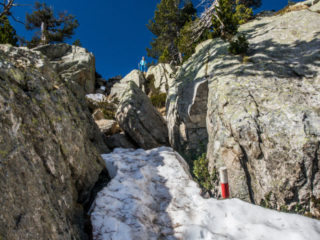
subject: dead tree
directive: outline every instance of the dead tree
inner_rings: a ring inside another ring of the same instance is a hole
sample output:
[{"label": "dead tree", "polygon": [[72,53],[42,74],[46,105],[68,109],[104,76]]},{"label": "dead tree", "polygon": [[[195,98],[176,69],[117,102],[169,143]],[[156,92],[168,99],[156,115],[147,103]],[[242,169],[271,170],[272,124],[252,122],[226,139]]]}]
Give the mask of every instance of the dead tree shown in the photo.
[{"label": "dead tree", "polygon": [[10,13],[11,8],[15,5],[14,2],[14,0],[3,0],[3,2],[0,2],[0,17],[4,16],[5,15],[11,15],[11,11]]},{"label": "dead tree", "polygon": [[190,46],[194,43],[198,41],[204,32],[212,27],[212,18],[215,17],[219,20],[221,24],[221,28],[224,28],[224,25],[222,21],[221,21],[216,13],[216,6],[218,6],[218,1],[216,0],[202,0],[197,7],[201,7],[201,5],[205,9],[198,20],[194,22],[195,23],[191,26],[192,36],[190,40]]}]

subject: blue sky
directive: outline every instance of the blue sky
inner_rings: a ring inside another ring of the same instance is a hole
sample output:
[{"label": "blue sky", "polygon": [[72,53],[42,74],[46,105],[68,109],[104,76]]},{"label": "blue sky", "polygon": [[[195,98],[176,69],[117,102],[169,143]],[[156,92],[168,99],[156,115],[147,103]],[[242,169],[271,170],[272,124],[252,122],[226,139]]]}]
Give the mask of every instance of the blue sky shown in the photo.
[{"label": "blue sky", "polygon": [[[91,52],[93,52],[96,58],[96,69],[105,79],[118,75],[124,76],[133,69],[136,68],[141,56],[146,56],[146,49],[152,39],[152,35],[146,27],[148,20],[152,18],[157,4],[161,0],[93,0],[89,1],[85,0],[44,0],[47,4],[54,7],[57,12],[66,10],[70,13],[76,16],[80,24],[73,39],[67,42],[72,43],[74,39],[80,39],[83,47],[87,48]],[[32,12],[32,6],[35,0],[16,0],[17,3],[30,4],[30,6],[16,7],[14,10],[14,15],[24,21],[26,12]],[[257,11],[274,9],[278,10],[286,6],[289,0],[262,0],[263,6]],[[11,21],[20,36],[31,39],[32,33],[25,30],[23,25],[15,22]],[[199,0],[193,0],[196,6]]]}]

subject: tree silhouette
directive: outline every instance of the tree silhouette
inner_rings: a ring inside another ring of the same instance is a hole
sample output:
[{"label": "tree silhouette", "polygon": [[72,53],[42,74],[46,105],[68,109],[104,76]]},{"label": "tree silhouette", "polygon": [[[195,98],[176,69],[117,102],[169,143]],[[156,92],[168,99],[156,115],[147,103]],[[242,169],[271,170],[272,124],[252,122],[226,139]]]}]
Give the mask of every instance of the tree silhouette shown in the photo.
[{"label": "tree silhouette", "polygon": [[26,13],[26,29],[31,30],[39,29],[40,31],[36,33],[30,43],[37,45],[41,44],[45,44],[57,42],[64,42],[67,38],[71,38],[75,33],[75,29],[79,26],[78,22],[73,15],[69,14],[66,12],[59,13],[57,18],[55,15],[53,9],[44,3],[35,2],[34,11],[30,14]]}]

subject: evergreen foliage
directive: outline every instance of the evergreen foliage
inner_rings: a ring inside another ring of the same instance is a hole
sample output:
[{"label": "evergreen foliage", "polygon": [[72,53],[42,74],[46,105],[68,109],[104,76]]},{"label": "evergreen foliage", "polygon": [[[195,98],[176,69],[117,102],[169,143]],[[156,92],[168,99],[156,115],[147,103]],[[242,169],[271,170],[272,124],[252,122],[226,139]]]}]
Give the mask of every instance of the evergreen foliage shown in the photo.
[{"label": "evergreen foliage", "polygon": [[238,55],[244,55],[246,54],[248,50],[249,44],[244,34],[241,34],[237,36],[235,40],[231,40],[230,42],[230,46],[229,46],[228,50],[231,54]]},{"label": "evergreen foliage", "polygon": [[[183,60],[187,60],[194,52],[194,51],[196,44],[197,43],[190,42],[190,39],[192,39],[193,32],[192,29],[194,22],[192,21],[188,21],[182,29],[181,28],[180,37],[178,43],[178,47],[179,51],[184,53],[183,56]],[[199,19],[195,20],[196,21]]]},{"label": "evergreen foliage", "polygon": [[216,16],[214,16],[212,20],[213,24],[213,32],[215,37],[219,37],[219,36],[224,39],[231,39],[237,32],[239,24],[238,19],[238,18],[235,13],[235,5],[233,0],[218,0],[218,6],[216,6]]},{"label": "evergreen foliage", "polygon": [[0,44],[10,44],[14,46],[17,46],[18,39],[17,36],[15,29],[12,27],[6,15],[3,15],[0,19]]},{"label": "evergreen foliage", "polygon": [[153,106],[157,108],[160,108],[165,107],[166,103],[167,94],[165,93],[156,93],[152,95],[150,99],[152,103]]},{"label": "evergreen foliage", "polygon": [[169,60],[173,60],[172,59],[169,52],[168,47],[166,47],[163,51],[161,56],[159,58],[159,62],[162,63],[167,63],[171,61]]},{"label": "evergreen foliage", "polygon": [[[180,0],[162,0],[157,6],[153,19],[149,21],[148,28],[155,36],[155,37],[151,43],[151,48],[147,48],[148,56],[159,60],[159,61],[168,63],[170,62],[181,63],[182,59],[182,55],[185,53],[179,51],[178,46],[180,31],[187,22],[195,18],[196,10],[193,5],[191,1],[188,1],[183,4],[182,5]],[[181,7],[179,6],[184,5]]]},{"label": "evergreen foliage", "polygon": [[80,47],[82,47],[82,45],[80,39],[76,39],[73,43],[72,45]]},{"label": "evergreen foliage", "polygon": [[199,22],[199,18],[198,18],[193,21],[191,21],[187,22],[183,28],[181,29],[180,34],[178,45],[179,51],[183,53],[183,61],[186,61],[195,51],[195,47],[201,42],[212,38],[212,32],[208,29],[205,30],[196,42],[193,39],[193,34],[194,36],[193,28],[197,23],[198,20]]},{"label": "evergreen foliage", "polygon": [[253,14],[253,12],[252,8],[249,8],[242,4],[237,4],[236,7],[235,12],[235,16],[237,20],[240,25],[245,23],[252,18]]},{"label": "evergreen foliage", "polygon": [[262,3],[262,1],[260,0],[238,0],[238,4],[241,4],[248,8],[252,8],[255,9],[260,7]]},{"label": "evergreen foliage", "polygon": [[230,45],[228,49],[230,53],[235,54],[235,55],[239,54],[244,56],[248,50],[249,44],[244,34],[239,34],[235,40],[232,38],[237,34],[239,25],[244,23],[248,21],[252,17],[253,13],[251,8],[247,8],[244,4],[240,4],[241,0],[218,0],[218,5],[216,8],[216,16],[213,17],[213,33],[215,37],[221,37],[221,38],[229,41]]},{"label": "evergreen foliage", "polygon": [[229,40],[237,33],[239,25],[245,23],[252,18],[253,14],[252,8],[248,8],[245,4],[246,2],[248,5],[248,2],[239,0],[218,0],[218,6],[216,6],[216,14],[213,18],[212,23],[213,21],[213,31],[214,37],[221,37],[225,39]]},{"label": "evergreen foliage", "polygon": [[213,187],[213,183],[216,179],[216,173],[214,170],[211,175],[209,172],[208,167],[209,162],[206,156],[206,153],[204,153],[196,159],[193,163],[193,173],[197,181],[201,187],[201,188],[210,193],[210,191]]},{"label": "evergreen foliage", "polygon": [[[30,14],[26,14],[26,29],[31,30],[39,29],[40,30],[32,39],[30,43],[31,45],[45,44],[57,42],[64,42],[67,38],[71,38],[74,34],[75,29],[79,26],[78,22],[73,15],[69,14],[65,12],[58,14],[58,17],[55,16],[53,9],[44,3],[35,2],[34,11]],[[43,28],[43,31],[40,29]]]}]

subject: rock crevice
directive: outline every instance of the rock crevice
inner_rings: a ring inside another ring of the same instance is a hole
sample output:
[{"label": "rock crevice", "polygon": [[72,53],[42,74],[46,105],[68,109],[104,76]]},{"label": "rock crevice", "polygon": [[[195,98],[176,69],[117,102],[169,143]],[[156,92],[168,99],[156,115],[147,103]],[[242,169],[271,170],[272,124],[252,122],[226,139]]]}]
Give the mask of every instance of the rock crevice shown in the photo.
[{"label": "rock crevice", "polygon": [[[305,10],[293,11],[284,14],[259,18],[242,25],[239,30],[246,35],[249,41],[249,52],[245,59],[228,54],[228,44],[219,39],[209,40],[198,46],[196,52],[178,71],[176,81],[170,86],[167,104],[167,116],[170,144],[181,153],[190,149],[194,152],[200,149],[199,145],[191,146],[193,142],[203,141],[199,135],[193,138],[189,135],[193,130],[191,109],[200,110],[206,117],[206,125],[203,130],[208,139],[207,154],[210,169],[225,166],[229,169],[230,189],[232,196],[256,203],[265,202],[269,207],[281,209],[287,204],[289,211],[295,209],[304,209],[304,213],[314,213],[318,211],[310,198],[320,199],[319,151],[317,145],[320,139],[319,91],[320,75],[319,52],[320,36],[319,13]],[[192,105],[194,97],[198,95],[196,86],[200,79],[208,79],[208,99],[203,98],[202,109]],[[302,19],[298,23],[295,19]]]}]

